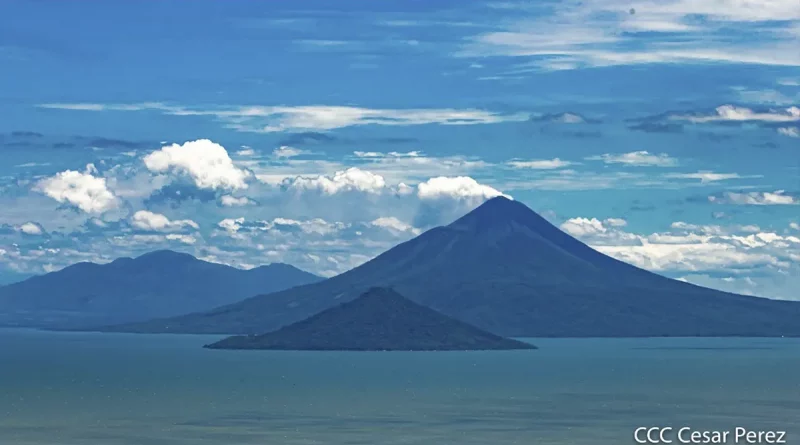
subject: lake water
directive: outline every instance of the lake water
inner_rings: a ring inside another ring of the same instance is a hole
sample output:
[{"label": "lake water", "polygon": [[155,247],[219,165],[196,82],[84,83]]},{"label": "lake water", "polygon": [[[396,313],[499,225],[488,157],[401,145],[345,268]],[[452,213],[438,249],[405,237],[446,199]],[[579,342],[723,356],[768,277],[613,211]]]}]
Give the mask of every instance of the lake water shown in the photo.
[{"label": "lake water", "polygon": [[738,426],[754,429],[787,431],[787,443],[800,443],[800,340],[789,339],[532,339],[541,349],[535,351],[411,353],[397,352],[280,352],[203,350],[201,346],[219,337],[124,335],[3,330],[0,335],[0,445],[114,445],[447,444],[503,445],[508,444],[632,444],[634,428],[646,425],[691,426],[698,429],[731,429]]}]

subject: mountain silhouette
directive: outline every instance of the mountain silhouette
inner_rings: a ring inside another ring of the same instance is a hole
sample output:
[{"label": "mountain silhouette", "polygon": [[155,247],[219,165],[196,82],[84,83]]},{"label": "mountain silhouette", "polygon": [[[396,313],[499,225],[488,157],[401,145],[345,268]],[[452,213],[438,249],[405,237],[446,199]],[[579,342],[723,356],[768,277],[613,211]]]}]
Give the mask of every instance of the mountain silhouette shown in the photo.
[{"label": "mountain silhouette", "polygon": [[273,264],[248,270],[202,261],[188,254],[164,250],[145,254],[136,258],[119,258],[107,264],[78,263],[58,271],[30,278],[24,281],[0,287],[0,325],[54,328],[65,329],[139,321],[206,310],[238,301],[256,294],[267,293],[317,281],[321,278],[285,264]]},{"label": "mountain silhouette", "polygon": [[372,288],[354,300],[325,310],[306,319],[266,334],[230,337],[205,347],[215,349],[329,350],[357,350],[364,351],[387,350],[420,351],[449,350],[479,350],[536,349],[532,345],[492,334],[460,321],[453,319],[407,299],[391,289],[383,288]]},{"label": "mountain silhouette", "polygon": [[434,228],[341,275],[316,283],[249,299],[203,313],[118,327],[114,330],[137,332],[165,332],[255,334],[273,330],[354,298],[372,286],[389,286],[415,302],[495,334],[512,337],[743,336],[800,336],[800,303],[772,300],[722,292],[667,278],[619,261],[596,251],[558,229],[520,202],[499,197],[491,199],[450,225]]}]

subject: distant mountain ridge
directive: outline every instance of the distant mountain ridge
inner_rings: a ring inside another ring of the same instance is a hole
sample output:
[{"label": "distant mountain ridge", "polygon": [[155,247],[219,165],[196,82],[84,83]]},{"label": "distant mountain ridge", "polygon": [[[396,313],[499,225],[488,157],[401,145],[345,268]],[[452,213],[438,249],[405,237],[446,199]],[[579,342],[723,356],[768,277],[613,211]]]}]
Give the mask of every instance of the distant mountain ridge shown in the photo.
[{"label": "distant mountain ridge", "polygon": [[257,297],[202,313],[115,327],[118,331],[244,334],[264,333],[292,323],[356,297],[371,287],[389,286],[413,301],[492,333],[509,337],[745,336],[800,336],[800,303],[771,300],[722,292],[667,278],[619,261],[594,250],[560,230],[520,202],[498,197],[490,200],[448,226],[437,227],[391,249],[358,267],[325,281]]},{"label": "distant mountain ridge", "polygon": [[429,351],[537,349],[531,344],[498,336],[446,316],[409,300],[391,289],[383,288],[371,288],[355,299],[325,310],[308,318],[270,333],[259,335],[229,337],[205,347],[212,349],[326,350],[387,351]]},{"label": "distant mountain ridge", "polygon": [[119,258],[107,264],[99,264],[86,262],[74,264],[61,270],[0,287],[0,325],[72,329],[138,321],[161,317],[167,317],[205,310],[236,302],[253,295],[272,292],[321,280],[321,278],[289,265],[278,263],[245,270],[200,260],[188,254],[165,250],[146,253],[136,258]]}]

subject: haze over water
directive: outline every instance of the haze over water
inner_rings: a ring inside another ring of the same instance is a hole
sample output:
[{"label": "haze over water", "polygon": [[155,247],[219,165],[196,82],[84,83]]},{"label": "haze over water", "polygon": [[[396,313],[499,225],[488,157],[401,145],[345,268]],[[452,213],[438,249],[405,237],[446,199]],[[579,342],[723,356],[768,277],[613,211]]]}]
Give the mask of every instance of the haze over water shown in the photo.
[{"label": "haze over water", "polygon": [[789,444],[800,438],[800,383],[796,377],[800,364],[800,340],[792,339],[531,339],[540,349],[535,351],[430,353],[213,351],[200,348],[218,336],[122,335],[1,330],[0,337],[0,441],[3,445],[374,444],[630,444],[635,427],[649,425],[691,426],[695,428],[732,430],[735,426],[769,430],[786,430]]}]

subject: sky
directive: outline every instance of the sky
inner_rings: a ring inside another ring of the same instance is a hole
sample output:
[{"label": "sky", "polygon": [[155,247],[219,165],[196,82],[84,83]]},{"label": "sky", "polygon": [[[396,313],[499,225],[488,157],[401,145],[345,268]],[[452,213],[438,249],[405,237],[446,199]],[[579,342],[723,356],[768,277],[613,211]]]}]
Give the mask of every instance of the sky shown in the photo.
[{"label": "sky", "polygon": [[446,224],[493,196],[505,195],[528,205],[560,228],[602,252],[657,273],[709,287],[765,297],[800,300],[800,7],[796,0],[720,0],[476,2],[435,0],[250,2],[246,1],[79,2],[6,0],[0,4],[0,284],[85,261],[104,262],[161,248],[185,251],[203,259],[245,268],[281,261],[324,276],[339,274],[434,226]]}]

